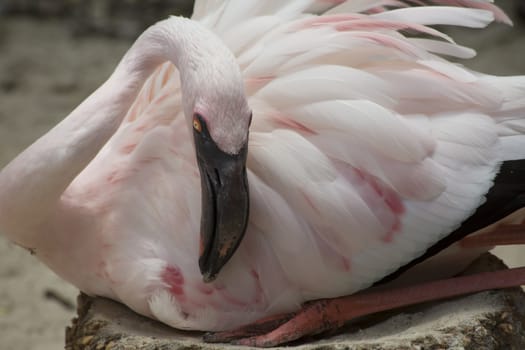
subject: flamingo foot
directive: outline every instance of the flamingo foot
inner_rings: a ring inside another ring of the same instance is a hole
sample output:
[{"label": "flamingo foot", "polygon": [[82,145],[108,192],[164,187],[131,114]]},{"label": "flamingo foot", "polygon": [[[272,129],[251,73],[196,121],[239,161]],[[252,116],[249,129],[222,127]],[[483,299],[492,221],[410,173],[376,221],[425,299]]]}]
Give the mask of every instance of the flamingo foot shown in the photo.
[{"label": "flamingo foot", "polygon": [[293,312],[291,313],[287,313],[270,316],[260,319],[255,322],[231,331],[213,332],[208,332],[203,335],[203,341],[210,343],[227,343],[234,342],[243,338],[248,338],[267,333],[277,328],[288,321],[297,314]]},{"label": "flamingo foot", "polygon": [[295,313],[278,315],[260,320],[251,325],[232,331],[209,333],[204,337],[204,341],[215,342],[227,342],[237,345],[260,347],[272,347],[287,343],[304,337],[339,328],[355,318],[391,309],[493,289],[499,289],[525,285],[525,267],[512,269],[480,273],[473,275],[456,277],[412,286],[379,291],[369,290],[365,292],[339,298],[318,300],[305,304],[302,309]]},{"label": "flamingo foot", "polygon": [[239,345],[259,347],[271,347],[290,342],[301,338],[308,335],[312,335],[341,327],[345,323],[339,321],[342,317],[333,317],[332,314],[336,311],[331,303],[332,299],[320,300],[307,303],[303,307],[299,312],[287,313],[277,315],[262,319],[233,331],[229,331],[210,333],[205,334],[204,339],[207,342],[228,342],[232,344]]}]

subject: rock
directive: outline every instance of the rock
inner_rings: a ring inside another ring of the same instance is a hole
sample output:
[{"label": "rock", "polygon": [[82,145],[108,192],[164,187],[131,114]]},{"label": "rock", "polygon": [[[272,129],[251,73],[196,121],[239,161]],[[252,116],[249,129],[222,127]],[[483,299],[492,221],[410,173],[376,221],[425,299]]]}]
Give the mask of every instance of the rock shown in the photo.
[{"label": "rock", "polygon": [[[328,350],[332,349],[371,350],[439,350],[443,349],[466,350],[502,350],[525,349],[525,295],[519,287],[505,290],[484,292],[472,295],[376,315],[349,326],[338,334],[305,341],[286,347],[304,350]],[[66,350],[177,350],[181,349],[204,350],[214,350],[226,348],[240,348],[228,345],[202,343],[200,332],[182,332],[136,314],[120,304],[110,300],[101,298],[94,298],[81,294],[78,299],[78,316],[66,331]],[[488,271],[504,268],[503,263],[492,255],[486,254],[475,262],[466,270],[466,274],[481,271]]]}]

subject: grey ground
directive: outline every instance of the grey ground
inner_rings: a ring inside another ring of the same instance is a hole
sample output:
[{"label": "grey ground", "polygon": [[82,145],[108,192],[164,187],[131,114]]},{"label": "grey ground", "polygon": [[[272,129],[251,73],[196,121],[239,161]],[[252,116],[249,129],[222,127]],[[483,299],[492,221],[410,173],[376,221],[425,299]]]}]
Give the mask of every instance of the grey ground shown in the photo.
[{"label": "grey ground", "polygon": [[[65,116],[108,76],[130,43],[130,29],[123,30],[124,38],[86,35],[72,37],[71,32],[78,28],[69,20],[0,17],[0,167]],[[64,344],[64,329],[75,312],[66,304],[75,302],[77,290],[63,282],[26,252],[0,237],[0,349],[11,350],[39,349],[43,350],[60,349]],[[474,47],[479,50],[479,58],[464,64],[487,73],[507,75],[525,74],[525,24],[516,20],[513,28],[495,24],[485,31],[454,31],[453,35],[460,43]],[[512,264],[519,264],[521,253],[516,249],[506,249],[502,255]],[[513,15],[513,8],[522,0],[497,1]],[[0,11],[4,2],[0,0]],[[102,20],[101,28],[106,28]],[[111,33],[120,34],[113,29]]]}]

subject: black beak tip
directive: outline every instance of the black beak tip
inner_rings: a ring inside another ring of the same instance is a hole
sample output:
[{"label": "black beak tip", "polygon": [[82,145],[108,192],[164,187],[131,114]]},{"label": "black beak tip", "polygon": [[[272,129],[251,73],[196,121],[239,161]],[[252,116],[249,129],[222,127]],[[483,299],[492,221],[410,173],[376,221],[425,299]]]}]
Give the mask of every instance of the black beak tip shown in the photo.
[{"label": "black beak tip", "polygon": [[217,273],[205,272],[201,272],[202,274],[203,282],[205,283],[209,283],[213,282],[216,278],[217,277]]},{"label": "black beak tip", "polygon": [[203,282],[208,283],[212,282],[216,279],[221,268],[216,264],[213,264],[215,263],[209,261],[209,257],[205,255],[204,255],[200,257],[199,262],[199,267],[203,281]]}]

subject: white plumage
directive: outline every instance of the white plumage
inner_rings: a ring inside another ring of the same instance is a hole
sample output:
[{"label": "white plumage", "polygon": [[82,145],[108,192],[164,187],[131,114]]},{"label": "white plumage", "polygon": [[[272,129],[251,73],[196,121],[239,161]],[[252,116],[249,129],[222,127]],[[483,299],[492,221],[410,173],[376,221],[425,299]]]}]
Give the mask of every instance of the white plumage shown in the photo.
[{"label": "white plumage", "polygon": [[[458,227],[483,202],[502,161],[525,158],[525,77],[495,77],[473,72],[436,54],[468,58],[474,53],[428,25],[442,24],[481,28],[495,19],[509,23],[508,18],[487,0],[438,0],[421,2],[447,6],[408,7],[408,1],[376,0],[343,1],[281,0],[197,0],[193,19],[222,39],[240,67],[248,104],[253,111],[247,164],[250,189],[250,220],[244,241],[214,283],[204,284],[197,263],[199,254],[200,180],[186,114],[192,114],[192,91],[207,88],[218,105],[242,96],[233,82],[218,83],[196,68],[186,80],[186,91],[181,90],[180,75],[172,63],[161,60],[142,60],[140,54],[149,50],[168,51],[146,35],[176,35],[188,22],[174,17],[158,24],[139,40],[107,83],[56,129],[46,135],[0,173],[0,224],[14,242],[33,249],[44,263],[85,292],[117,299],[136,311],[181,329],[226,330],[276,312],[292,311],[307,300],[351,294],[366,287],[422,254],[426,249]],[[211,76],[226,56],[207,49],[218,47],[215,43],[202,50],[188,34],[179,51],[198,58],[210,65]],[[226,116],[210,125],[213,137],[228,140],[229,134],[246,126]],[[241,101],[223,108],[233,111],[243,107]],[[141,88],[136,99],[125,95]],[[192,23],[190,30],[208,32]],[[159,65],[149,77],[142,73]]]}]

